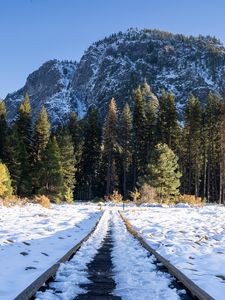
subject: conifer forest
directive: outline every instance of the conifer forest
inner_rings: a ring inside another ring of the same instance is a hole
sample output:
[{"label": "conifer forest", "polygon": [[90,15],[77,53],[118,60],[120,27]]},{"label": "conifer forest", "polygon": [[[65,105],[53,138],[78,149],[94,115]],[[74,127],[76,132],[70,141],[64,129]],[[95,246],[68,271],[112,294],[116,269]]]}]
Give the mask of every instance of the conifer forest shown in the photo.
[{"label": "conifer forest", "polygon": [[9,124],[6,120],[7,108],[4,101],[0,102],[0,142],[1,176],[0,195],[4,196],[13,194],[23,197],[32,197],[36,195],[46,195],[55,202],[106,198],[120,196],[125,200],[132,199],[148,193],[161,201],[173,201],[173,198],[191,195],[207,202],[213,202],[224,203],[225,161],[225,103],[210,92],[205,100],[204,104],[191,94],[187,100],[182,119],[177,114],[175,96],[169,91],[163,89],[158,97],[153,94],[149,85],[146,81],[131,93],[132,101],[130,107],[127,102],[121,111],[117,109],[116,99],[109,99],[108,109],[104,121],[99,115],[98,109],[92,105],[88,110],[84,118],[78,119],[77,114],[72,111],[69,122],[64,126],[51,126],[45,107],[43,106],[37,119],[34,120],[28,94],[26,93],[20,106],[16,120]]}]

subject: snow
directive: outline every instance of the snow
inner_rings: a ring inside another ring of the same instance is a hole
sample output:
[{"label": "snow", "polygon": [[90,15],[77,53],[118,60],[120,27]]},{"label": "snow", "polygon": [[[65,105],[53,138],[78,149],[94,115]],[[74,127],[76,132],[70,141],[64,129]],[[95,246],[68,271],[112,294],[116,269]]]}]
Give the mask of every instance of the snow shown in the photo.
[{"label": "snow", "polygon": [[158,300],[169,299],[174,300],[179,298],[177,290],[169,287],[173,278],[168,274],[157,271],[154,262],[154,258],[148,256],[148,252],[140,246],[136,240],[127,232],[124,224],[116,211],[112,208],[107,208],[101,220],[98,225],[96,230],[89,239],[82,246],[75,256],[68,262],[61,265],[56,275],[54,282],[50,284],[50,288],[44,292],[38,292],[36,296],[36,300],[52,300],[56,299],[65,300],[72,300],[78,295],[87,292],[78,285],[90,282],[88,278],[87,264],[91,262],[96,254],[110,226],[112,227],[113,235],[113,244],[112,259],[114,266],[114,278],[117,284],[114,294],[120,296],[124,299],[134,300],[139,299],[146,300],[151,294],[151,299]]},{"label": "snow", "polygon": [[[0,279],[0,291],[1,299],[11,300],[83,238],[91,230],[102,213],[99,205],[90,204],[60,205],[52,205],[50,209],[45,209],[38,205],[30,204],[24,207],[15,206],[10,208],[0,206],[0,262],[1,266]],[[225,260],[225,207],[216,205],[207,205],[203,207],[194,207],[184,204],[179,204],[173,207],[154,204],[143,204],[140,208],[133,204],[126,204],[124,214],[141,234],[149,245],[160,253],[204,290],[217,300],[224,300],[225,290]],[[96,230],[89,240],[85,242],[71,261],[61,265],[56,276],[56,281],[52,284],[50,289],[44,293],[38,292],[37,300],[47,300],[56,299],[52,289],[62,290],[60,298],[66,300],[73,299],[79,294],[87,292],[79,285],[88,282],[87,264],[91,262],[96,254],[110,226],[112,230],[113,240],[112,259],[114,267],[114,279],[117,285],[114,294],[120,296],[124,299],[149,299],[149,294],[153,300],[162,299],[178,299],[180,291],[168,287],[171,283],[172,277],[157,270],[153,258],[127,231],[118,214],[117,209],[123,210],[121,204],[106,203],[100,205],[105,212]]]},{"label": "snow", "polygon": [[84,237],[85,237],[94,226],[101,214],[97,206],[87,205],[52,205],[50,209],[43,208],[38,205],[30,204],[23,207],[16,206],[8,208],[0,206],[0,263],[1,267],[0,278],[0,298],[6,300],[12,299],[16,296],[53,264]]},{"label": "snow", "polygon": [[51,285],[49,289],[44,292],[38,292],[35,300],[51,300],[56,299],[55,291],[60,291],[59,299],[68,300],[73,300],[77,295],[87,292],[82,288],[78,286],[81,284],[88,283],[89,281],[87,277],[88,276],[87,269],[87,264],[92,261],[94,257],[97,253],[105,236],[106,236],[108,229],[109,211],[105,212],[98,225],[96,229],[89,239],[85,242],[83,244],[77,253],[69,262],[61,264],[59,269],[56,275],[55,280]]},{"label": "snow", "polygon": [[176,207],[152,207],[128,210],[124,214],[130,221],[133,226],[140,232],[148,244],[160,253],[204,290],[217,300],[223,300],[225,293],[225,267],[221,267],[225,265],[225,207],[219,206],[206,206],[201,208],[193,207],[189,207],[186,205],[180,205]]},{"label": "snow", "polygon": [[169,288],[172,278],[170,275],[157,271],[154,262],[154,256],[149,256],[147,250],[140,246],[136,239],[128,233],[124,224],[118,213],[113,213],[113,232],[114,244],[112,256],[114,267],[115,265],[115,280],[117,285],[114,294],[121,297],[124,300],[135,300],[139,299],[144,300],[152,299],[157,300],[171,299],[170,300],[180,299],[176,289]]}]

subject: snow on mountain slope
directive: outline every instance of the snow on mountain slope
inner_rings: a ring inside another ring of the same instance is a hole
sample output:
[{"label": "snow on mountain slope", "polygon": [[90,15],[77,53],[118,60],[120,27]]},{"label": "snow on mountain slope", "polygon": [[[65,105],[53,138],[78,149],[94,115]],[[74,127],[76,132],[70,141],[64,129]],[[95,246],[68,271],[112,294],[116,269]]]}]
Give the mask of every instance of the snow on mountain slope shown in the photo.
[{"label": "snow on mountain slope", "polygon": [[51,60],[42,65],[39,69],[28,76],[25,86],[21,89],[14,93],[8,94],[5,100],[7,107],[7,115],[9,122],[16,118],[15,117],[17,113],[19,105],[21,102],[25,93],[28,93],[30,98],[34,119],[36,119],[39,112],[44,104],[49,114],[49,117],[53,125],[60,123],[63,124],[65,120],[67,120],[71,111],[75,109],[79,110],[79,114],[82,115],[83,108],[77,100],[73,96],[71,92],[71,81],[76,71],[77,64],[74,62]]},{"label": "snow on mountain slope", "polygon": [[25,86],[17,92],[8,95],[5,100],[8,108],[8,119],[11,120],[15,118],[19,104],[25,92],[29,92],[35,119],[40,109],[41,105],[45,104],[53,124],[64,123],[68,118],[69,112],[76,110],[81,118],[90,105],[95,105],[99,108],[102,118],[104,118],[108,103],[113,96],[116,100],[120,109],[127,100],[132,105],[131,97],[133,89],[146,79],[155,94],[160,95],[162,87],[171,91],[176,95],[177,106],[181,114],[188,96],[191,92],[200,98],[203,103],[209,90],[221,97],[225,94],[225,48],[217,39],[208,36],[188,37],[155,30],[142,30],[130,29],[124,33],[119,32],[93,44],[86,50],[79,63],[53,60],[45,63],[40,69],[29,75]]}]

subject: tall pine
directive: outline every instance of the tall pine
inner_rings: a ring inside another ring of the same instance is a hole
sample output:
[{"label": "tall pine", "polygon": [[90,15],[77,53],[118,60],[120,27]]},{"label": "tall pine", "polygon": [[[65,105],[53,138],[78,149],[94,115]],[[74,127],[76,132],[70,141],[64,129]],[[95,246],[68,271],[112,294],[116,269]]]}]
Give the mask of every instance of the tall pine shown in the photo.
[{"label": "tall pine", "polygon": [[48,119],[48,115],[46,110],[45,107],[42,107],[41,111],[35,125],[34,132],[34,147],[35,151],[34,160],[33,184],[33,193],[37,193],[41,186],[40,177],[41,179],[41,168],[44,157],[45,150],[48,144],[50,136],[50,123]]},{"label": "tall pine", "polygon": [[88,199],[98,195],[98,191],[97,190],[99,182],[99,178],[101,174],[99,174],[100,169],[101,151],[101,138],[102,140],[101,126],[96,108],[91,107],[88,111],[84,126],[84,139],[83,143],[81,159],[80,164],[80,172],[78,180],[81,188],[86,194]]},{"label": "tall pine", "polygon": [[7,167],[10,173],[12,182],[12,186],[14,191],[14,193],[18,193],[21,175],[21,156],[20,158],[21,152],[21,143],[18,136],[17,126],[15,124],[10,128],[8,128],[6,134],[4,151],[3,160]]},{"label": "tall pine", "polygon": [[146,126],[145,105],[140,87],[134,91],[133,97],[134,101],[133,124],[133,186],[134,188],[136,184],[139,176],[141,176],[144,174],[147,161],[147,131]]},{"label": "tall pine", "polygon": [[184,128],[185,148],[186,150],[184,154],[185,166],[185,176],[183,179],[184,193],[189,194],[194,194],[195,196],[199,196],[199,191],[201,178],[201,174],[203,163],[202,139],[202,122],[203,112],[199,100],[195,96],[191,95],[188,100],[187,105],[185,111],[185,121]]},{"label": "tall pine", "polygon": [[17,130],[19,136],[20,144],[20,151],[19,158],[21,163],[20,164],[21,171],[19,184],[17,193],[22,196],[26,195],[30,195],[32,192],[32,177],[33,159],[33,155],[32,128],[32,115],[31,106],[27,92],[19,108],[19,113],[18,118],[16,122]]},{"label": "tall pine", "polygon": [[123,190],[123,195],[125,199],[127,198],[128,194],[128,187],[127,183],[128,175],[132,161],[132,115],[128,103],[126,103],[123,110],[120,123],[120,144],[122,149],[121,153],[121,157],[123,169],[123,184],[122,182]]},{"label": "tall pine", "polygon": [[44,106],[43,106],[40,113],[36,123],[35,126],[34,132],[35,138],[35,160],[40,162],[43,157],[44,152],[49,140],[50,134],[50,123],[48,119],[48,115],[46,110]]},{"label": "tall pine", "polygon": [[39,178],[40,185],[39,189],[39,193],[43,193],[52,196],[61,197],[63,192],[64,185],[63,178],[63,170],[61,162],[60,150],[56,139],[54,135],[52,138],[50,138],[46,147],[43,154],[43,158],[40,165]]},{"label": "tall pine", "polygon": [[116,103],[114,97],[110,102],[104,128],[104,154],[106,162],[107,169],[106,180],[106,195],[108,195],[112,193],[116,185],[117,177],[116,159],[116,155],[118,148],[117,124],[117,112]]},{"label": "tall pine", "polygon": [[176,108],[175,103],[175,98],[173,94],[171,93],[167,93],[163,88],[161,96],[159,99],[159,105],[158,126],[158,130],[160,135],[159,137],[159,141],[160,141],[167,144],[168,146],[174,150],[176,150],[177,146],[177,139],[179,131],[179,126]]},{"label": "tall pine", "polygon": [[67,202],[72,202],[73,200],[73,193],[76,181],[75,182],[75,177],[76,171],[75,164],[74,148],[71,135],[69,134],[68,130],[64,129],[58,137],[58,143],[60,150],[60,159],[62,167],[63,175],[63,189],[64,197]]}]

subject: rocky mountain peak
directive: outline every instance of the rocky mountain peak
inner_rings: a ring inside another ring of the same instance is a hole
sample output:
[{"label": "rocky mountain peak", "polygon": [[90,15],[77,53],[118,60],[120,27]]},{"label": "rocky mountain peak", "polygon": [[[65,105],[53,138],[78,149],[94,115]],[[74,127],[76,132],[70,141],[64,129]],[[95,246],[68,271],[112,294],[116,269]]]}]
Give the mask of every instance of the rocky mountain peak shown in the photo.
[{"label": "rocky mountain peak", "polygon": [[53,124],[63,123],[67,120],[70,112],[76,110],[81,117],[90,105],[95,105],[99,108],[102,118],[104,118],[109,100],[114,96],[120,109],[128,101],[132,107],[131,91],[146,80],[149,83],[154,94],[160,95],[162,88],[174,93],[178,109],[182,115],[183,108],[190,93],[198,96],[203,103],[209,91],[223,97],[225,84],[225,48],[220,41],[213,37],[207,36],[189,37],[179,34],[174,34],[157,30],[147,30],[129,29],[125,33],[119,32],[94,43],[87,49],[79,62],[74,62],[51,60],[42,65],[39,69],[28,76],[25,86],[17,92],[8,95],[5,100],[8,108],[8,120],[14,120],[17,110],[25,92],[29,92],[34,115],[35,117],[43,104],[45,105]]}]

